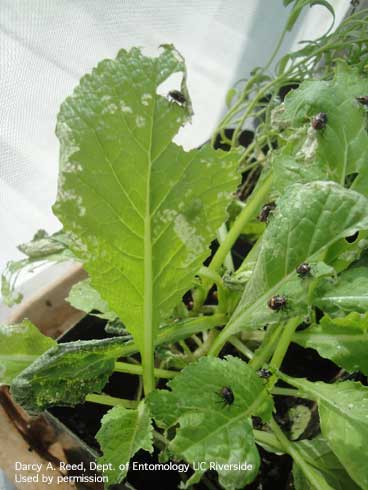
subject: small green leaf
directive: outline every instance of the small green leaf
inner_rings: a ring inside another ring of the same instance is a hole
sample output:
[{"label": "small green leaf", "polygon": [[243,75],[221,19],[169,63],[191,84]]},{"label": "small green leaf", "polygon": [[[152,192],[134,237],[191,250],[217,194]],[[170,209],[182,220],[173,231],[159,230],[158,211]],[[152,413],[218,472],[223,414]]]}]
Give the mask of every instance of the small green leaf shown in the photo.
[{"label": "small green leaf", "polygon": [[332,384],[317,382],[313,383],[303,379],[291,378],[283,375],[282,379],[312,396],[317,400],[318,404],[322,434],[346,471],[355,482],[364,490],[368,490],[368,467],[366,463],[366,442],[368,438],[368,388],[358,383],[348,381]]},{"label": "small green leaf", "polygon": [[118,337],[111,339],[84,341],[79,341],[59,344],[46,352],[16,377],[11,384],[11,391],[14,398],[22,407],[31,413],[37,413],[50,406],[58,405],[65,406],[73,406],[84,401],[86,394],[93,392],[101,392],[113,370],[115,362],[121,353],[125,340]]},{"label": "small green leaf", "polygon": [[[296,268],[302,263],[312,263],[322,260],[324,252],[328,247],[342,237],[352,235],[356,230],[368,228],[368,200],[360,194],[342,187],[332,182],[314,182],[304,185],[297,184],[289,188],[288,192],[278,200],[276,209],[263,236],[255,268],[237,308],[225,329],[228,335],[245,328],[255,328],[268,323],[275,323],[288,317],[307,312],[307,302],[308,282],[296,276]],[[266,303],[274,295],[285,295],[287,302],[285,311],[272,311]]]},{"label": "small green leaf", "polygon": [[363,315],[355,312],[341,318],[331,318],[327,315],[323,317],[318,325],[314,325],[305,330],[296,333],[293,340],[303,347],[316,349],[322,357],[332,360],[334,363],[348,371],[360,371],[368,376],[368,313]]},{"label": "small green leaf", "polygon": [[342,272],[337,279],[324,279],[315,290],[313,300],[314,304],[323,310],[332,314],[336,314],[340,311],[365,313],[368,309],[368,267],[354,267]]},{"label": "small green leaf", "polygon": [[113,469],[107,469],[103,474],[108,477],[108,488],[112,485],[119,483],[125,478],[127,471],[118,467],[121,465],[126,465],[139,449],[143,449],[152,453],[153,448],[152,443],[152,428],[150,414],[146,404],[142,400],[136,409],[127,409],[122,406],[117,406],[108,411],[101,420],[101,427],[96,436],[104,456],[98,458],[98,463],[107,465],[111,464]]},{"label": "small green leaf", "polygon": [[76,284],[72,287],[66,300],[75,308],[90,314],[94,309],[101,313],[96,316],[112,321],[116,319],[117,315],[109,309],[107,302],[103,300],[98,292],[91,284],[90,278]]},{"label": "small green leaf", "polygon": [[[294,444],[302,458],[316,469],[331,487],[335,490],[359,490],[360,487],[352,480],[344,468],[331,450],[326,440],[323,437],[319,436],[311,440],[304,440]],[[315,490],[297,464],[293,464],[293,473],[295,490]]]},{"label": "small green leaf", "polygon": [[[187,367],[176,377],[168,383],[172,391],[162,390],[153,392],[148,399],[152,414],[158,424],[166,428],[179,423],[180,427],[170,444],[170,448],[178,457],[182,457],[190,463],[197,461],[211,462],[215,461],[220,464],[246,462],[252,465],[252,470],[218,469],[220,484],[227,490],[241,488],[255,479],[259,466],[259,456],[255,445],[250,416],[258,415],[269,421],[272,409],[272,399],[267,393],[262,404],[258,406],[256,400],[265,388],[263,382],[249,366],[239,359],[228,356],[223,360],[211,357],[203,358]],[[225,387],[230,388],[234,396],[233,404],[225,404],[220,392]]]},{"label": "small green leaf", "polygon": [[303,435],[309,424],[311,419],[311,412],[310,408],[304,405],[299,404],[290,408],[288,411],[288,416],[290,420],[290,440],[297,440]]},{"label": "small green leaf", "polygon": [[17,261],[11,261],[7,263],[5,270],[1,277],[1,290],[2,298],[6,305],[11,306],[15,304],[20,303],[23,297],[21,293],[15,291],[16,283],[19,275],[22,270],[27,270],[32,272],[39,266],[47,262],[60,262],[70,260],[77,260],[70,249],[70,236],[62,230],[49,236],[45,230],[39,230],[34,236],[31,242],[19,245],[18,249],[28,257]]},{"label": "small green leaf", "polygon": [[9,385],[15,377],[31,364],[42,354],[51,348],[56,344],[55,340],[42,334],[37,327],[33,325],[30,321],[26,320],[14,325],[0,325],[0,384],[5,384]]}]

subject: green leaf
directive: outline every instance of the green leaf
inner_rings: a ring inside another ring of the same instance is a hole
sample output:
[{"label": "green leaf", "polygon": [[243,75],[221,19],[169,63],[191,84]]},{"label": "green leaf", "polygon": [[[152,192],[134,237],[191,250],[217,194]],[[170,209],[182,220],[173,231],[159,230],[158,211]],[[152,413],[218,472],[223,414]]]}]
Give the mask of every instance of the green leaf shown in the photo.
[{"label": "green leaf", "polygon": [[366,442],[368,438],[368,388],[358,383],[348,381],[332,384],[328,384],[321,382],[312,383],[303,379],[296,379],[283,375],[282,378],[294,386],[311,395],[317,400],[318,404],[322,434],[337,457],[351,478],[364,490],[368,490],[368,467],[366,463]]},{"label": "green leaf", "polygon": [[[222,464],[245,462],[253,465],[252,470],[244,471],[233,469],[217,469],[220,483],[226,489],[234,489],[241,488],[255,479],[259,466],[259,456],[255,445],[250,415],[258,415],[269,421],[272,409],[272,398],[267,394],[263,402],[259,406],[256,401],[265,388],[263,382],[249,366],[239,359],[230,356],[222,360],[217,358],[205,357],[187,367],[176,377],[168,383],[171,391],[163,390],[152,392],[148,400],[155,421],[162,427],[169,427],[179,423],[180,427],[169,447],[178,456],[191,463],[196,461],[215,462]],[[220,392],[225,387],[231,388],[235,401],[229,405],[224,404]]]},{"label": "green leaf", "polygon": [[318,325],[314,325],[305,330],[296,333],[293,340],[301,346],[316,349],[321,356],[331,360],[336,364],[350,372],[359,370],[368,376],[368,313],[363,315],[355,312],[348,315],[342,318],[331,318],[327,315],[323,317]]},{"label": "green leaf", "polygon": [[37,327],[27,320],[23,320],[21,323],[12,325],[0,325],[0,384],[10,384],[15,377],[41,355],[56,344],[55,340],[42,334]]},{"label": "green leaf", "polygon": [[[285,109],[282,119],[291,126],[287,145],[281,148],[277,155],[275,168],[281,172],[277,177],[278,186],[287,184],[286,177],[292,178],[289,184],[293,182],[305,182],[309,179],[321,180],[320,171],[325,174],[324,180],[333,180],[343,185],[347,176],[357,172],[358,175],[352,185],[355,190],[367,195],[368,183],[368,173],[366,163],[366,154],[368,147],[368,135],[366,129],[367,116],[364,107],[356,101],[356,97],[368,93],[368,79],[362,77],[357,70],[341,63],[337,67],[334,79],[329,81],[321,80],[304,81],[298,89],[290,92],[285,99]],[[327,123],[324,129],[317,131],[310,127],[310,120],[321,111],[327,114]],[[295,127],[303,127],[295,133]],[[307,165],[303,166],[303,157]]]},{"label": "green leaf", "polygon": [[152,443],[152,428],[150,414],[146,404],[142,400],[136,409],[127,409],[122,406],[117,406],[108,411],[101,420],[101,427],[96,436],[104,456],[98,458],[98,463],[107,465],[111,464],[111,467],[104,471],[104,475],[108,477],[108,488],[114,484],[120,483],[125,477],[127,472],[125,468],[119,469],[119,465],[124,465],[141,449],[152,452],[153,448]]},{"label": "green leaf", "polygon": [[[209,145],[187,152],[171,141],[182,125],[188,121],[191,114],[190,103],[185,84],[185,66],[182,58],[172,46],[165,45],[159,58],[147,58],[136,48],[120,51],[116,59],[102,61],[90,74],[83,77],[74,94],[63,103],[58,117],[57,134],[61,143],[61,165],[58,197],[53,210],[74,237],[73,250],[84,263],[92,284],[131,332],[140,348],[145,366],[152,362],[153,343],[161,320],[168,317],[185,292],[194,284],[194,276],[209,253],[208,246],[226,217],[226,208],[238,183],[237,162],[239,155],[213,150]],[[180,105],[157,93],[158,88],[171,74],[182,71],[184,78],[181,91],[186,95],[187,102]]]},{"label": "green leaf", "polygon": [[23,297],[21,293],[15,291],[16,283],[19,275],[22,270],[27,270],[33,272],[37,267],[42,265],[46,262],[59,262],[76,259],[70,249],[70,236],[62,230],[49,236],[45,230],[39,230],[34,236],[31,242],[19,245],[17,248],[28,257],[17,261],[11,261],[7,263],[5,270],[1,277],[1,290],[2,298],[6,305],[11,306],[15,304],[20,303]]},{"label": "green leaf", "polygon": [[[305,461],[314,467],[334,490],[359,490],[360,487],[351,479],[346,471],[334,454],[323,437],[319,436],[311,440],[304,440],[294,444]],[[316,490],[310,484],[308,480],[300,469],[298,465],[293,464],[293,473],[295,490]]]},{"label": "green leaf", "polygon": [[31,413],[37,413],[48,407],[56,405],[65,406],[73,406],[84,401],[87,394],[93,392],[101,392],[113,370],[116,359],[121,355],[124,339],[118,337],[111,339],[80,341],[59,344],[46,352],[16,377],[11,384],[11,391],[14,398],[22,407]]},{"label": "green leaf", "polygon": [[290,439],[295,440],[299,439],[305,432],[311,420],[311,416],[312,416],[310,408],[304,405],[299,404],[290,408],[288,411],[288,417],[290,420]]},{"label": "green leaf", "polygon": [[[296,272],[297,266],[304,262],[313,263],[323,259],[324,252],[329,246],[342,237],[352,235],[356,230],[368,228],[368,201],[362,195],[331,182],[314,182],[304,185],[295,184],[277,203],[277,207],[263,236],[260,250],[253,274],[235,311],[226,328],[226,334],[234,333],[245,328],[255,328],[268,323],[276,323],[288,317],[307,312],[307,303],[308,281],[298,278]],[[285,311],[271,311],[266,302],[274,295],[286,295],[287,305]]]},{"label": "green leaf", "polygon": [[86,279],[74,285],[71,289],[67,298],[66,299],[74,308],[90,313],[94,310],[101,312],[96,316],[112,321],[116,319],[117,315],[109,309],[107,302],[103,300],[98,292],[91,284],[90,279]]},{"label": "green leaf", "polygon": [[342,311],[347,312],[354,312],[365,313],[368,309],[368,267],[355,267],[342,272],[337,279],[324,279],[318,286],[314,292],[314,296],[313,303],[324,311],[334,314]]}]

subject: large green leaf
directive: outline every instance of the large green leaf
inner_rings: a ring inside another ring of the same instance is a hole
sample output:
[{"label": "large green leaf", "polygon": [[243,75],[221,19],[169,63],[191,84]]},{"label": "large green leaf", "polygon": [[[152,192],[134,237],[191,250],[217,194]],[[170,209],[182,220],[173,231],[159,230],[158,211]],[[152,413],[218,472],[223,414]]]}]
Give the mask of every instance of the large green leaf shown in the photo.
[{"label": "large green leaf", "polygon": [[[304,183],[313,180],[333,180],[343,185],[347,176],[354,173],[358,174],[352,187],[366,195],[368,194],[368,172],[366,162],[366,155],[368,148],[368,134],[366,128],[366,112],[363,106],[357,102],[356,97],[368,94],[368,79],[360,75],[357,70],[341,63],[336,70],[335,77],[329,81],[315,80],[303,82],[298,89],[290,92],[285,99],[284,112],[279,120],[283,126],[289,126],[282,138],[286,138],[287,144],[282,146],[273,156],[274,182],[277,189],[282,193],[288,185],[294,182]],[[324,129],[317,131],[310,126],[311,118],[322,111],[327,114],[327,123]]]},{"label": "large green leaf", "polygon": [[124,339],[118,338],[111,339],[84,341],[79,341],[59,344],[46,352],[16,377],[11,384],[11,392],[16,401],[31,413],[37,413],[50,406],[58,405],[65,406],[71,406],[83,402],[87,394],[93,392],[101,392],[113,370],[116,359],[121,355]]},{"label": "large green leaf", "polygon": [[42,354],[51,348],[56,344],[55,340],[42,334],[37,327],[33,325],[30,321],[26,320],[14,325],[0,325],[0,384],[10,384],[13,379],[22,371],[31,364]]},{"label": "large green leaf", "polygon": [[355,312],[341,318],[331,318],[327,315],[323,317],[318,325],[314,325],[305,330],[296,333],[293,340],[304,347],[308,347],[316,349],[321,356],[329,359],[348,371],[361,371],[368,376],[368,314],[363,315]]},{"label": "large green leaf", "polygon": [[[209,145],[187,152],[170,140],[190,117],[190,103],[185,84],[185,68],[183,60],[173,47],[166,45],[158,58],[145,58],[139,49],[121,50],[116,59],[102,61],[90,74],[83,77],[74,94],[63,103],[58,117],[57,134],[61,143],[61,162],[58,197],[54,207],[55,212],[64,225],[74,236],[73,251],[83,261],[94,286],[131,332],[139,346],[144,358],[152,358],[152,347],[160,320],[166,318],[184,294],[194,284],[194,276],[209,253],[208,246],[226,217],[226,210],[238,181],[237,158],[234,154],[213,150]],[[188,100],[180,105],[157,93],[159,86],[175,72],[184,72],[182,91]]]},{"label": "large green leaf", "polygon": [[323,310],[332,314],[343,311],[346,312],[357,312],[364,313],[368,311],[368,267],[354,267],[350,269],[342,272],[337,279],[324,279],[314,291],[313,300],[314,304]]},{"label": "large green leaf", "polygon": [[142,400],[136,409],[127,409],[122,406],[117,406],[113,408],[102,418],[101,427],[96,436],[97,439],[103,452],[103,456],[98,459],[98,463],[106,465],[107,470],[103,474],[108,477],[108,488],[112,485],[120,482],[125,478],[127,471],[127,464],[134,455],[140,448],[150,452],[153,450],[152,443],[152,428],[150,414],[146,404]]},{"label": "large green leaf", "polygon": [[[302,458],[317,470],[330,486],[335,490],[359,490],[360,487],[352,480],[344,468],[329,447],[326,440],[320,436],[311,440],[304,440],[294,444]],[[316,490],[310,483],[301,470],[299,466],[294,463],[293,470],[293,474],[295,490]]]},{"label": "large green leaf", "polygon": [[[338,239],[353,234],[356,230],[368,228],[368,200],[360,194],[344,188],[333,182],[313,182],[305,185],[295,184],[277,203],[277,208],[263,236],[261,247],[253,274],[245,289],[243,296],[226,329],[226,334],[237,331],[279,321],[284,318],[306,312],[308,281],[297,277],[296,270],[298,265],[322,260],[325,250]],[[287,302],[285,311],[271,311],[266,302],[274,295],[285,295]]]},{"label": "large green leaf", "polygon": [[[267,394],[260,406],[256,402],[264,388],[263,382],[249,366],[238,358],[228,357],[223,360],[207,357],[185,368],[179,375],[169,382],[170,391],[164,390],[152,392],[148,400],[153,416],[160,426],[167,427],[180,424],[175,437],[170,444],[170,448],[175,454],[191,463],[202,461],[208,463],[215,462],[221,465],[231,463],[250,463],[253,469],[247,471],[234,469],[218,468],[219,480],[222,486],[227,489],[240,489],[255,478],[259,467],[259,456],[254,441],[250,415],[258,415],[267,420],[271,417],[272,403],[271,396]],[[224,387],[231,388],[235,399],[232,404],[226,405],[220,394]]]},{"label": "large green leaf", "polygon": [[366,463],[367,456],[368,424],[368,388],[358,383],[348,381],[332,384],[317,382],[313,383],[302,379],[298,379],[282,376],[289,383],[307,393],[317,400],[318,404],[322,434],[350,477],[364,490],[368,490],[368,467]]}]

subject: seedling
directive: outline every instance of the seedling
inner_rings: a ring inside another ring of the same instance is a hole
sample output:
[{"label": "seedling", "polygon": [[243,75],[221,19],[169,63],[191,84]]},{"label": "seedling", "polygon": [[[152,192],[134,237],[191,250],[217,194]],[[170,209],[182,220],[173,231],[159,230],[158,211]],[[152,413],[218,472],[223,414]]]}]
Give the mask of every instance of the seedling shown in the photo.
[{"label": "seedling", "polygon": [[[273,461],[286,452],[293,459],[294,490],[367,490],[368,388],[360,382],[342,381],[351,371],[367,377],[368,281],[368,175],[366,168],[368,145],[366,99],[368,84],[366,71],[368,15],[364,10],[347,18],[340,26],[278,61],[274,75],[270,75],[275,54],[265,68],[258,68],[226,98],[230,109],[214,132],[212,143],[220,136],[230,151],[215,150],[210,143],[187,152],[172,139],[191,118],[191,104],[186,84],[186,68],[182,56],[170,45],[164,45],[156,58],[145,57],[139,48],[120,51],[115,59],[101,62],[62,104],[56,128],[61,147],[58,195],[53,210],[64,228],[53,236],[39,231],[31,242],[20,247],[26,258],[9,264],[3,275],[2,294],[9,303],[21,300],[13,285],[20,271],[50,261],[75,260],[82,264],[89,277],[73,287],[67,300],[76,308],[104,319],[110,338],[56,344],[28,321],[0,328],[0,378],[20,405],[33,415],[53,406],[73,406],[88,402],[112,407],[102,419],[96,438],[102,451],[98,461],[109,480],[107,488],[126,479],[127,469],[118,469],[140,450],[160,452],[191,465],[195,474],[184,485],[196,485],[203,475],[196,470],[198,461],[210,464],[216,461],[217,480],[202,480],[210,488],[229,490],[245,489],[257,478],[263,487],[260,458],[269,450]],[[290,407],[298,398],[308,399],[318,419],[313,438],[292,442],[279,424],[281,399]],[[112,372],[141,377],[136,395],[120,399],[108,395],[105,388]],[[336,375],[329,377],[317,369],[308,382],[303,360],[309,360],[311,349],[336,366]],[[292,28],[305,6],[318,4],[333,12],[329,1],[286,2],[291,12],[282,37]],[[290,343],[299,344],[298,377],[286,375]],[[181,91],[170,90],[167,98],[157,90],[173,73],[182,77]],[[257,121],[254,137],[246,149],[237,145],[242,130]],[[248,189],[246,202],[233,201],[240,184]],[[252,465],[246,472],[232,467],[232,463],[246,461]],[[283,489],[287,481],[273,483]]]}]

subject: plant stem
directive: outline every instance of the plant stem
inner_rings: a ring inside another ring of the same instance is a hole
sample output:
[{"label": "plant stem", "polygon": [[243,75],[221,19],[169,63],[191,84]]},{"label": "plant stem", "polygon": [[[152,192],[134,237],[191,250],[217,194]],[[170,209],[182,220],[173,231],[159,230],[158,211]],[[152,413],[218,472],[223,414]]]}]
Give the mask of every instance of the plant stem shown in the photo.
[{"label": "plant stem", "polygon": [[[237,217],[234,223],[217,250],[208,268],[210,272],[218,273],[228,254],[230,253],[231,249],[240,235],[246,224],[254,218],[264,202],[271,189],[272,181],[272,176],[270,173],[263,181],[257,189],[256,187],[256,192],[251,194],[245,206]],[[197,312],[205,300],[212,283],[209,279],[204,279],[202,286],[196,293],[194,309]]]},{"label": "plant stem", "polygon": [[271,419],[270,425],[276,437],[279,441],[281,445],[284,449],[293,459],[303,472],[305,476],[309,481],[313,487],[319,490],[333,490],[327,483],[320,473],[314,469],[311,465],[306,462],[301,455],[294,444],[286,437],[274,419]]},{"label": "plant stem", "polygon": [[254,357],[249,364],[256,370],[260,369],[270,358],[275,346],[276,341],[280,334],[280,326],[276,326],[273,331],[265,342],[263,342],[259,348],[255,353]]},{"label": "plant stem", "polygon": [[[140,365],[135,365],[123,362],[116,362],[114,367],[114,371],[117,372],[132,374],[139,375],[143,375],[143,367]],[[154,368],[154,378],[172,378],[176,376],[179,372],[162,369]]]},{"label": "plant stem", "polygon": [[306,395],[299,390],[290,388],[276,387],[275,386],[272,390],[272,394],[274,395],[285,396],[291,396],[297,398],[302,398],[309,399]]},{"label": "plant stem", "polygon": [[118,398],[103,394],[94,394],[92,393],[87,395],[85,399],[87,402],[91,402],[111,406],[123,406],[126,408],[136,408],[138,402],[130,400]]},{"label": "plant stem", "polygon": [[[167,343],[174,343],[191,336],[191,335],[215,328],[225,324],[227,320],[227,315],[220,313],[222,314],[207,315],[203,315],[183,320],[160,328],[157,335],[155,345],[156,346]],[[126,357],[140,351],[138,347],[134,342],[130,342],[123,346],[120,353],[120,357]]]},{"label": "plant stem", "polygon": [[275,437],[275,435],[269,432],[254,429],[253,431],[256,442],[269,446],[276,451],[283,452],[284,452],[284,447],[280,444],[279,440]]},{"label": "plant stem", "polygon": [[235,336],[233,336],[229,338],[229,343],[233,345],[236,349],[246,357],[249,359],[252,359],[254,355],[253,351],[243,344],[243,342]]},{"label": "plant stem", "polygon": [[255,217],[255,216],[264,202],[271,189],[272,181],[272,177],[270,173],[264,180],[261,185],[257,188],[257,192],[251,195],[245,206],[237,217],[233,225],[227,234],[224,240],[216,252],[208,268],[212,271],[218,272],[227,255],[238,238],[246,224]]},{"label": "plant stem", "polygon": [[296,317],[290,319],[286,324],[284,328],[280,339],[278,343],[273,356],[270,363],[270,367],[275,370],[279,369],[281,365],[290,343],[292,340],[295,331],[297,327],[301,321],[301,317]]}]

